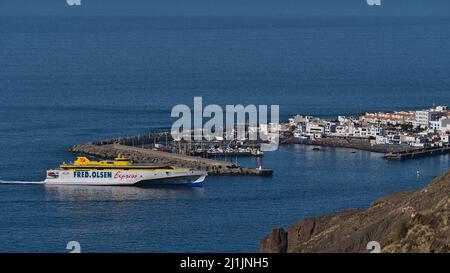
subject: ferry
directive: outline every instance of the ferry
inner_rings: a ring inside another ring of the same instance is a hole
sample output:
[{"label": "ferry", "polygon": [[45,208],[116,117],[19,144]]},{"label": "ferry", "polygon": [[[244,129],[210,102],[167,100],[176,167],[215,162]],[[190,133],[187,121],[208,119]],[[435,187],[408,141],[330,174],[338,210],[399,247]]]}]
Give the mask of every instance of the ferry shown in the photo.
[{"label": "ferry", "polygon": [[44,184],[49,185],[72,185],[95,186],[140,186],[165,185],[179,185],[202,186],[203,182],[207,176],[207,172],[169,166],[158,166],[139,164],[135,164],[123,156],[119,156],[114,160],[96,161],[92,161],[86,157],[77,157],[75,162],[68,164],[63,163],[58,169],[48,170]]}]

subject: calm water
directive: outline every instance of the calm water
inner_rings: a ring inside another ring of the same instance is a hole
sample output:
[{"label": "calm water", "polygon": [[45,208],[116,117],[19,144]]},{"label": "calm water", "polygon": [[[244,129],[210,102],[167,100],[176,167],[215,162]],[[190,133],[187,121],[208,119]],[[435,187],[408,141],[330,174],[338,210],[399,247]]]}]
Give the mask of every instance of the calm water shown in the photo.
[{"label": "calm water", "polygon": [[[43,181],[45,170],[73,157],[65,151],[73,144],[116,136],[134,134],[167,127],[171,124],[170,108],[179,103],[193,104],[193,96],[203,96],[205,104],[279,104],[284,119],[293,114],[300,113],[328,116],[382,110],[416,109],[437,103],[450,105],[450,50],[450,19],[377,18],[342,19],[210,18],[86,17],[0,17],[0,181]],[[397,191],[421,187],[449,167],[449,156],[443,156],[405,162],[387,162],[380,155],[344,149],[325,149],[317,153],[309,147],[285,146],[277,152],[265,154],[264,164],[276,170],[273,177],[209,177],[203,189],[177,188],[139,189],[133,188],[57,188],[38,185],[0,185],[0,251],[64,251],[69,240],[79,240],[84,251],[195,251],[199,252],[222,251],[233,252],[256,251],[260,238],[275,226],[292,224],[302,217],[328,213],[351,207],[367,207],[373,199]],[[257,166],[253,159],[238,159],[242,165]]]}]

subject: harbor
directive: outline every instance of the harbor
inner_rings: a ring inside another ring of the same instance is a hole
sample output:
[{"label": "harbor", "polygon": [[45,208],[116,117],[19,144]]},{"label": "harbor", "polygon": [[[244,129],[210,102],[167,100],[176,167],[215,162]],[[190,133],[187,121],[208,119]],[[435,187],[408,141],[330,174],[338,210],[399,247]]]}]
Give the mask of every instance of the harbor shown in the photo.
[{"label": "harbor", "polygon": [[[183,154],[179,154],[139,147],[134,147],[116,143],[112,144],[86,143],[87,144],[76,145],[71,148],[70,152],[98,157],[100,158],[111,159],[115,158],[121,155],[137,163],[149,163],[157,165],[168,165],[206,171],[210,175],[246,175],[269,176],[274,172],[271,169],[263,168],[261,163],[258,167],[253,168],[243,167],[237,164],[223,160],[218,160]],[[262,158],[258,161],[262,163]]]},{"label": "harbor", "polygon": [[107,140],[97,141],[92,142],[92,144],[100,146],[110,144],[118,144],[133,147],[137,147],[159,151],[184,155],[196,156],[204,158],[230,157],[233,156],[263,156],[261,149],[260,143],[256,141],[228,141],[222,138],[212,141],[175,141],[167,130],[160,132],[152,132],[145,134],[140,134],[136,136],[132,136],[120,137]]},{"label": "harbor", "polygon": [[[382,113],[365,113],[361,115],[348,117],[340,116],[335,119],[324,119],[307,116],[296,115],[287,122],[273,125],[279,130],[279,145],[292,145],[296,144],[313,146],[313,150],[321,150],[317,147],[338,147],[355,149],[384,154],[384,158],[388,160],[404,160],[449,153],[450,112],[445,105],[423,110]],[[120,155],[124,156],[137,163],[149,163],[157,165],[167,165],[190,168],[205,171],[210,175],[245,175],[268,176],[274,174],[272,169],[263,167],[263,159],[264,153],[261,148],[264,142],[260,139],[252,140],[246,138],[238,140],[234,138],[229,140],[225,133],[208,140],[202,138],[195,140],[193,131],[190,139],[174,139],[169,131],[162,131],[90,142],[73,146],[70,151],[74,153],[94,156],[99,158],[112,159]],[[257,166],[241,166],[238,162],[238,157],[256,157]],[[258,130],[258,128],[251,128],[246,124],[246,130]]]}]

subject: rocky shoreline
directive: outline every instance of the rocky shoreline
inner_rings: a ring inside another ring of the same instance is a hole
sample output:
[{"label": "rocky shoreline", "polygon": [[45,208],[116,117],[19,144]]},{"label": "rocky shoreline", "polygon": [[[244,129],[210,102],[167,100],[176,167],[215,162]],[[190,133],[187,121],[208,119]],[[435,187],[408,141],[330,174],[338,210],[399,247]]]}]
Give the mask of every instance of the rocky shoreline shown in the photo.
[{"label": "rocky shoreline", "polygon": [[371,241],[376,241],[381,245],[381,252],[450,252],[450,170],[420,190],[415,191],[395,193],[375,201],[371,205],[367,210],[359,209],[351,209],[325,216],[306,218],[291,226],[286,230],[282,228],[275,228],[261,240],[259,252],[264,253],[282,253],[333,252],[355,252],[368,253],[367,244]]}]

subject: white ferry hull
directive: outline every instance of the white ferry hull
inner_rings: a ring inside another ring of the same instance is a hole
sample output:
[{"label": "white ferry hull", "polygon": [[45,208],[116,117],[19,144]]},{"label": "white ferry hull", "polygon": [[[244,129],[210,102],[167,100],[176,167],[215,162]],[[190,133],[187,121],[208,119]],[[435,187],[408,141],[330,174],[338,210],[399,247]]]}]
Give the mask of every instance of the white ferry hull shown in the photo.
[{"label": "white ferry hull", "polygon": [[149,170],[141,171],[136,170],[132,171],[126,170],[91,170],[87,171],[71,170],[51,170],[47,172],[47,177],[44,183],[48,185],[72,185],[95,186],[138,186],[143,187],[155,185],[180,185],[201,186],[208,173],[201,171],[153,171]]}]

